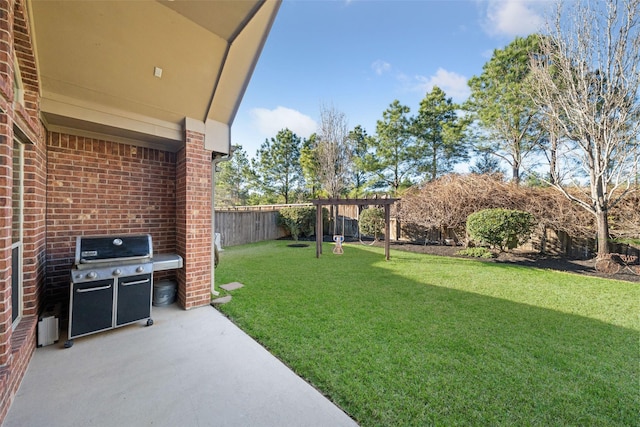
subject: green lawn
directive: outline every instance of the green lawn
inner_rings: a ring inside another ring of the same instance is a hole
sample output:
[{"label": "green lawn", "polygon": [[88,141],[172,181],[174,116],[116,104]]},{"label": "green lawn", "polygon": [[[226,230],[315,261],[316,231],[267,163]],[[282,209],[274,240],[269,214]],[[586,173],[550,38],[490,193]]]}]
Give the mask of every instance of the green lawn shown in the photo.
[{"label": "green lawn", "polygon": [[234,281],[242,282],[246,287],[231,292],[233,299],[220,310],[300,375],[324,393],[363,426],[539,425],[618,426],[640,425],[640,285],[517,266],[394,251],[386,262],[381,248],[346,244],[343,255],[332,255],[330,244],[325,244],[322,257],[316,260],[314,243],[306,248],[289,248],[284,240],[225,248],[216,275],[216,285]]}]

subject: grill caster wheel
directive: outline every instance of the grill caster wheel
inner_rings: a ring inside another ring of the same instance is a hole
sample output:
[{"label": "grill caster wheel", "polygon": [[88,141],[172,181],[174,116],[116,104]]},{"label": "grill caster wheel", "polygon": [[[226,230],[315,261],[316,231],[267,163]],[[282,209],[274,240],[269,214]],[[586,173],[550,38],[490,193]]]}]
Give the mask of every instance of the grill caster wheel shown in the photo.
[{"label": "grill caster wheel", "polygon": [[64,343],[64,348],[71,348],[73,345],[73,340],[69,340]]},{"label": "grill caster wheel", "polygon": [[147,326],[152,326],[154,323],[153,319],[148,319],[146,325]]}]

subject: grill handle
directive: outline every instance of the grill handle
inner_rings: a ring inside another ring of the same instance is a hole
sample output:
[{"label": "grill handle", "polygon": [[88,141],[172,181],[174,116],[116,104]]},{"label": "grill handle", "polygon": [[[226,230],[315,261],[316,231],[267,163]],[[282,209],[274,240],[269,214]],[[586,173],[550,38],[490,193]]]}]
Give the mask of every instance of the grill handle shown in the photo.
[{"label": "grill handle", "polygon": [[129,286],[142,284],[147,283],[151,280],[149,279],[143,279],[145,280],[141,280],[130,282],[122,282],[121,285],[124,286]]},{"label": "grill handle", "polygon": [[95,287],[94,288],[78,289],[75,291],[78,293],[84,293],[96,291],[105,290],[111,288],[112,285],[105,285],[107,286]]},{"label": "grill handle", "polygon": [[143,256],[123,257],[119,258],[99,259],[89,259],[81,258],[80,261],[81,264],[102,263],[108,262],[111,263],[125,261],[144,260],[151,259],[150,255],[145,255]]}]

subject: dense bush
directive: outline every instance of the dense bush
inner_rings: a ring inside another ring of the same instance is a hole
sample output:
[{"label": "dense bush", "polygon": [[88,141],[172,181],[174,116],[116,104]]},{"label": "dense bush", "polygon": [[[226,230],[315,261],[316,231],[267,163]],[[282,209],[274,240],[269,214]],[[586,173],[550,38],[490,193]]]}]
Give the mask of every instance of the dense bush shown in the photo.
[{"label": "dense bush", "polygon": [[291,207],[283,208],[279,211],[278,220],[278,225],[282,226],[287,232],[289,232],[294,240],[298,240],[299,236],[307,237],[313,235],[315,230],[316,208],[311,206],[304,206],[302,207]]},{"label": "dense bush", "polygon": [[[575,238],[589,238],[595,235],[593,216],[583,208],[572,202],[557,190],[550,188],[533,188],[520,186],[504,181],[500,176],[471,174],[465,175],[450,174],[411,189],[403,194],[397,212],[405,230],[411,226],[416,230],[442,229],[451,228],[460,236],[464,236],[467,216],[483,209],[499,208],[512,209],[533,213],[541,229],[547,227],[559,232],[564,232]],[[635,209],[632,208],[634,199],[627,197],[610,212],[613,218],[619,219],[611,224],[613,230],[631,229],[630,224],[640,224],[640,212],[637,208],[637,197]],[[636,231],[640,226],[635,226]]]},{"label": "dense bush", "polygon": [[372,236],[376,237],[382,234],[385,226],[385,216],[382,208],[370,207],[361,211],[359,218],[359,225],[361,234],[368,236]]},{"label": "dense bush", "polygon": [[526,242],[529,238],[534,224],[534,217],[530,213],[521,211],[497,208],[499,209],[487,209],[476,212],[470,215],[467,219],[467,231],[471,238],[482,243],[486,243],[498,248],[502,251],[505,247],[510,248],[514,248],[519,244]]}]

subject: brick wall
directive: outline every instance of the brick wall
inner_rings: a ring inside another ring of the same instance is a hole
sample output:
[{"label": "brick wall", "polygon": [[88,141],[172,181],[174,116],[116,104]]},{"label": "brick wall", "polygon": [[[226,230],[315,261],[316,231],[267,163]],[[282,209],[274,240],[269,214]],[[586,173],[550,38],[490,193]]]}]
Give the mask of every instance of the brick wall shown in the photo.
[{"label": "brick wall", "polygon": [[69,277],[75,254],[75,238],[80,235],[118,234],[152,234],[154,253],[175,253],[176,219],[175,179],[176,175],[176,155],[166,151],[56,133],[50,133],[47,138],[48,158],[47,193],[47,265],[46,302],[66,301],[68,297]]},{"label": "brick wall", "polygon": [[45,252],[46,246],[46,147],[43,139],[36,144],[25,144],[24,179],[23,248],[23,316],[37,316],[40,312],[39,302],[44,287],[46,260]]},{"label": "brick wall", "polygon": [[[39,119],[39,84],[33,52],[28,18],[23,0],[0,0],[0,230],[0,425],[4,418],[14,397],[35,348],[37,316],[39,309],[39,298],[44,280],[45,222],[45,203],[46,149],[43,136],[44,130]],[[19,138],[25,147],[24,166],[23,256],[23,310],[21,319],[14,329],[12,325],[12,311],[19,308],[11,306],[11,253],[13,213],[13,146],[14,136]],[[23,104],[14,102],[14,70],[19,67],[23,89]]]},{"label": "brick wall", "polygon": [[188,309],[209,304],[211,299],[210,288],[210,256],[211,234],[210,230],[211,212],[211,153],[204,148],[204,135],[198,132],[186,131],[184,148],[178,152],[176,183],[177,220],[176,235],[177,250],[184,260],[184,268],[177,271],[178,285],[178,301],[181,306]]},{"label": "brick wall", "polygon": [[8,412],[11,403],[16,393],[36,347],[36,333],[37,317],[32,316],[24,318],[13,332],[11,352],[12,352],[11,364],[0,368],[0,395],[2,398],[0,405],[0,424]]},{"label": "brick wall", "polygon": [[11,100],[13,96],[13,6],[12,2],[0,0],[0,6],[3,12],[0,16],[0,76],[2,80],[3,112],[0,116],[0,366],[8,364],[10,357],[11,323],[11,235],[12,213],[11,203],[12,191],[12,164],[13,124],[11,106]]},{"label": "brick wall", "polygon": [[8,364],[11,348],[12,306],[11,308],[11,243],[12,221],[12,154],[13,140],[12,121],[8,115],[0,115],[0,122],[0,365]]}]

